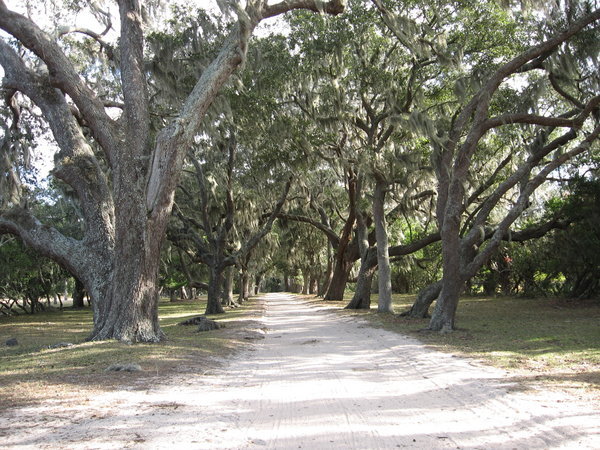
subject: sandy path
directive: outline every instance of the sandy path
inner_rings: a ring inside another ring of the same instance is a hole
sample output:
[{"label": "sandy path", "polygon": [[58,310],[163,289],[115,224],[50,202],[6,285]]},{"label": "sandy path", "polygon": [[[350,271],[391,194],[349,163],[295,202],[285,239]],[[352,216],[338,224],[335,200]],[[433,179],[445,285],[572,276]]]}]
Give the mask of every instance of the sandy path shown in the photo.
[{"label": "sandy path", "polygon": [[[510,390],[504,373],[466,360],[426,349],[414,340],[368,326],[353,318],[342,318],[327,310],[283,294],[272,294],[267,297],[266,338],[231,362],[226,369],[212,374],[181,377],[156,388],[117,391],[91,399],[84,404],[67,407],[48,404],[0,415],[0,448],[182,448],[212,449],[233,448],[314,449],[441,448],[524,448],[600,448],[600,412],[599,408],[573,401],[561,393],[527,393]],[[40,427],[40,417],[47,418]]]}]

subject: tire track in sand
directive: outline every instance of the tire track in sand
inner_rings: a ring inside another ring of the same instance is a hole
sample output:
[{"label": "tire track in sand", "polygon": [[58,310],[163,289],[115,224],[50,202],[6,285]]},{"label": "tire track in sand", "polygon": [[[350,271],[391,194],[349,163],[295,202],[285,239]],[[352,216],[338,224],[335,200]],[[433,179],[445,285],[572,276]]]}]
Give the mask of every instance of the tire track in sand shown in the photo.
[{"label": "tire track in sand", "polygon": [[[80,405],[35,405],[5,414],[0,411],[0,448],[139,449],[185,448],[196,449],[379,449],[402,448],[435,449],[453,448],[472,449],[495,449],[600,448],[600,411],[597,404],[584,404],[558,392],[520,392],[511,389],[506,374],[502,371],[426,348],[414,339],[371,327],[358,319],[338,316],[329,309],[287,294],[268,294],[266,298],[266,312],[262,320],[267,328],[265,338],[231,360],[224,369],[212,373],[178,376],[157,387],[109,392]],[[45,416],[60,417],[52,427],[42,427],[38,419]]]}]

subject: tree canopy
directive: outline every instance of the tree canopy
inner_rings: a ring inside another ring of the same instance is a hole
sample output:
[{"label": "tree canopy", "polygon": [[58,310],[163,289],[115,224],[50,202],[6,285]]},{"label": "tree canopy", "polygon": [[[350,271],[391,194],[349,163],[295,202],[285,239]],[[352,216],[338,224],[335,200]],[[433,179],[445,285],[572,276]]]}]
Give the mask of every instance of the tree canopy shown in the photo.
[{"label": "tree canopy", "polygon": [[[0,65],[3,69],[0,142],[0,232],[18,236],[30,249],[53,260],[82,283],[92,299],[94,319],[93,339],[115,338],[128,341],[159,341],[163,336],[156,317],[161,273],[169,286],[193,285],[209,290],[209,313],[221,313],[223,293],[230,291],[234,269],[239,273],[240,301],[267,273],[290,289],[296,276],[303,290],[341,301],[349,286],[354,292],[349,308],[369,308],[372,287],[376,288],[380,312],[391,312],[391,290],[421,291],[410,314],[424,316],[435,299],[430,330],[452,331],[460,294],[466,289],[493,292],[554,292],[578,297],[598,295],[597,226],[597,183],[600,101],[598,61],[600,12],[596,1],[544,2],[348,0],[309,0],[221,2],[211,10],[164,1],[147,3],[123,0],[102,7],[75,2],[42,2],[51,14],[44,20],[39,10],[0,0]],[[51,191],[39,184],[31,158],[50,136],[56,151]],[[71,211],[65,224],[50,222],[44,212],[66,207]],[[255,32],[263,21],[281,15],[276,30]],[[85,28],[74,20],[83,13],[91,21]]]}]

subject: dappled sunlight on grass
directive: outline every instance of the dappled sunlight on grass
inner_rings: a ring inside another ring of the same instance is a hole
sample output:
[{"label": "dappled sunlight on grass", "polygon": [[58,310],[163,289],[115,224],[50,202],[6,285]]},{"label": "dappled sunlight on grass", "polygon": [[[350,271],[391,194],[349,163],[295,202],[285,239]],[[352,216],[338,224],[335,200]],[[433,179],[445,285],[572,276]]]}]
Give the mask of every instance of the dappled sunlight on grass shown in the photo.
[{"label": "dappled sunlight on grass", "polygon": [[[408,334],[431,346],[444,351],[473,357],[519,374],[532,374],[540,379],[551,381],[556,380],[580,382],[589,388],[600,388],[600,333],[598,325],[600,321],[600,304],[596,301],[571,301],[541,298],[532,299],[508,297],[488,298],[478,296],[462,298],[458,308],[456,320],[457,330],[449,334],[422,332],[428,325],[430,319],[409,319],[398,315],[380,314],[376,312],[377,294],[372,296],[371,311],[339,310],[339,314],[366,318],[374,325],[398,332]],[[394,309],[396,313],[408,310],[415,299],[415,295],[394,295]],[[323,304],[343,308],[352,294],[345,296],[344,302],[319,302]]]},{"label": "dappled sunlight on grass", "polygon": [[[240,308],[228,310],[226,314],[210,316],[226,326],[220,330],[198,333],[195,326],[177,326],[180,321],[203,314],[206,304],[206,298],[200,300],[171,302],[161,301],[159,305],[159,320],[168,340],[160,343],[130,345],[116,341],[86,341],[92,328],[92,315],[89,309],[64,310],[0,318],[0,404],[7,405],[25,404],[58,395],[69,395],[62,390],[82,387],[104,390],[112,388],[115,383],[129,383],[135,380],[165,375],[174,370],[194,371],[207,365],[209,360],[211,364],[248,342],[235,335],[237,331],[251,323],[252,316],[259,315],[263,304],[253,299]],[[139,364],[143,371],[127,374],[105,371],[111,364],[125,364],[129,363]],[[20,345],[11,347],[4,345],[5,340],[16,337]],[[73,345],[56,348],[47,348],[58,343],[68,343]]]}]

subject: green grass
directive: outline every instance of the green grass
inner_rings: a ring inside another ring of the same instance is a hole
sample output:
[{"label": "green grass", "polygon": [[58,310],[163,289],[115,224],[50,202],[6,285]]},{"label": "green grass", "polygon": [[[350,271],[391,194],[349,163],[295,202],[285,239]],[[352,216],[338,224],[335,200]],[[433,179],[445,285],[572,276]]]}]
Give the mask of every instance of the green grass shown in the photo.
[{"label": "green grass", "polygon": [[[369,319],[374,325],[415,337],[428,345],[440,350],[476,358],[509,371],[524,381],[542,382],[568,388],[577,387],[598,392],[600,388],[600,304],[596,301],[568,301],[552,299],[496,298],[466,297],[461,299],[457,312],[455,332],[447,334],[424,332],[429,319],[411,319],[389,314],[378,314],[374,309],[363,312],[342,310],[341,314],[359,314]],[[408,309],[414,300],[414,296],[404,295],[394,295],[394,310],[399,313]],[[376,308],[377,296],[373,295],[372,306]],[[335,302],[342,307],[348,302]]]},{"label": "green grass", "polygon": [[[171,374],[185,372],[192,376],[200,376],[216,366],[215,358],[223,358],[247,343],[252,334],[247,330],[261,327],[256,320],[262,306],[254,299],[241,308],[231,310],[217,319],[227,326],[223,329],[197,334],[194,326],[176,326],[179,321],[201,314],[204,310],[204,302],[162,302],[159,307],[161,326],[169,339],[164,343],[129,345],[115,341],[85,342],[91,329],[92,319],[90,310],[68,310],[0,319],[0,404],[5,407],[38,402],[51,398],[65,398],[137,383],[140,389]],[[421,332],[428,324],[428,319],[416,320],[372,311],[349,311],[341,309],[347,302],[325,302],[329,305],[340,306],[340,314],[365,316],[373,325],[413,336],[430,346],[444,351],[476,358],[509,371],[522,381],[592,391],[596,397],[600,389],[600,304],[591,302],[569,302],[546,299],[492,298],[467,297],[461,300],[456,319],[457,331],[449,334]],[[115,363],[138,363],[144,371],[131,374],[105,372],[105,368]],[[415,297],[394,295],[394,307],[397,313],[407,309]],[[50,349],[46,347],[59,342],[72,342],[72,347]],[[7,348],[3,342],[15,336],[21,345]]]},{"label": "green grass", "polygon": [[[92,327],[92,315],[89,309],[77,310],[67,309],[60,311],[0,318],[0,405],[15,405],[40,401],[45,398],[68,395],[82,389],[109,389],[119,384],[130,384],[132,380],[144,384],[154,377],[163,377],[183,369],[199,375],[216,366],[216,359],[226,356],[248,340],[243,339],[247,329],[258,327],[257,323],[252,321],[252,316],[257,316],[262,306],[258,301],[252,300],[240,308],[229,310],[225,315],[214,317],[226,328],[197,334],[195,326],[180,326],[176,324],[187,318],[199,315],[204,311],[206,301],[182,302],[161,302],[159,309],[160,324],[167,337],[167,341],[155,344],[142,344],[130,345],[116,341],[86,342]],[[144,370],[131,374],[105,371],[106,367],[115,364],[137,363]],[[47,347],[60,342],[74,343],[71,347],[51,349]],[[5,340],[16,337],[20,345],[13,347],[4,346]]]}]

